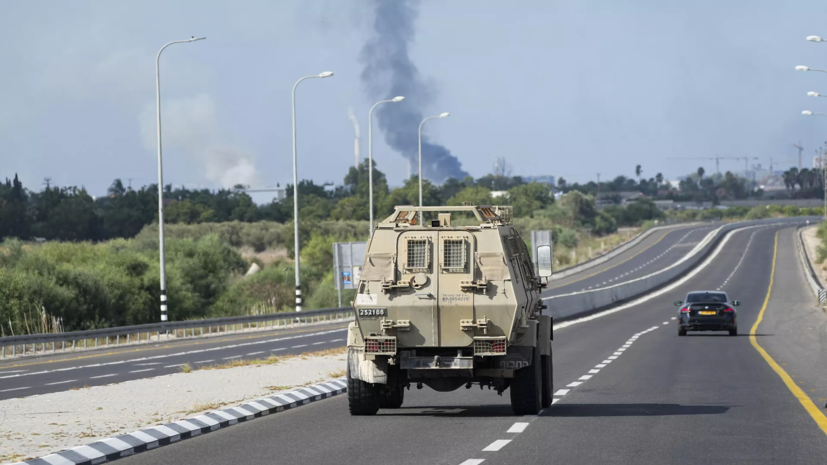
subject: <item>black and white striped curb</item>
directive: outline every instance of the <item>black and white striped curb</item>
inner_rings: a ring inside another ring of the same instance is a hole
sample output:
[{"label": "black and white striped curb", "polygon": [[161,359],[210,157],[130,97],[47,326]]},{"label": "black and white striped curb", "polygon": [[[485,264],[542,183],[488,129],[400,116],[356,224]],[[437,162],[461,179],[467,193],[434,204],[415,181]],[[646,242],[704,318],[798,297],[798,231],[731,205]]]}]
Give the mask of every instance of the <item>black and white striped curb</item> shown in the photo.
[{"label": "black and white striped curb", "polygon": [[159,426],[152,427],[41,457],[10,465],[95,465],[160,447],[186,439],[270,414],[279,412],[331,397],[346,392],[346,380],[343,378],[256,400],[240,406],[221,410]]}]

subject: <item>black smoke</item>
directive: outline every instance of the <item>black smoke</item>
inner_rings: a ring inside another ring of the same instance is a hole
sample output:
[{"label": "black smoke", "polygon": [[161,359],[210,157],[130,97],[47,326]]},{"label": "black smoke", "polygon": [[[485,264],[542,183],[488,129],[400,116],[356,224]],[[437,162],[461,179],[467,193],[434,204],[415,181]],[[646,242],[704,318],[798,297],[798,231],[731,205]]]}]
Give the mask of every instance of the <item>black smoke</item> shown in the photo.
[{"label": "black smoke", "polygon": [[[366,92],[371,99],[377,100],[401,95],[406,97],[405,102],[384,104],[375,110],[379,127],[384,134],[386,143],[408,160],[412,168],[411,175],[418,173],[418,129],[424,115],[421,109],[432,100],[432,91],[422,80],[418,70],[409,57],[409,47],[415,36],[414,23],[418,15],[419,0],[373,0],[375,14],[374,33],[362,49],[361,58],[364,68],[361,77]],[[431,142],[426,136],[428,125],[440,123],[433,119],[423,126],[422,160],[424,177],[440,183],[451,176],[461,180],[467,175],[458,159],[444,146]],[[446,110],[437,109],[434,115]]]}]

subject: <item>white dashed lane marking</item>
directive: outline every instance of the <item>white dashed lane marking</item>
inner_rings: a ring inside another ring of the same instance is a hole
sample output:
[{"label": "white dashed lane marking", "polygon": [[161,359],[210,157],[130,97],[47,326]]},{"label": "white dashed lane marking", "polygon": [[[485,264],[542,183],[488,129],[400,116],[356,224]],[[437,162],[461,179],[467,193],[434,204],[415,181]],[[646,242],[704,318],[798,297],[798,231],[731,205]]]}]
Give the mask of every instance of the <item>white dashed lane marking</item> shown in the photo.
[{"label": "white dashed lane marking", "polygon": [[582,382],[573,382],[569,384],[565,387],[576,387],[582,384]]},{"label": "white dashed lane marking", "polygon": [[264,353],[264,351],[256,351],[258,352],[252,352],[245,355],[249,356],[252,356]]},{"label": "white dashed lane marking", "polygon": [[501,439],[495,441],[482,450],[488,452],[495,452],[500,450],[509,443],[512,441],[510,440],[505,440]]},{"label": "white dashed lane marking", "polygon": [[243,356],[239,355],[238,356],[226,357],[222,358],[222,360],[230,360],[240,358]]},{"label": "white dashed lane marking", "polygon": [[563,396],[567,394],[570,390],[571,389],[561,389],[554,393],[554,396]]},{"label": "white dashed lane marking", "polygon": [[135,373],[140,373],[145,372],[152,371],[155,369],[151,368],[148,368],[150,369],[145,369],[129,371],[128,373],[132,374]]},{"label": "white dashed lane marking", "polygon": [[2,390],[0,390],[0,393],[9,392],[13,391],[29,389],[31,387],[17,387],[19,388],[14,388]]},{"label": "white dashed lane marking", "polygon": [[210,360],[197,361],[193,363],[200,364],[209,363],[214,361],[214,359],[210,359]]},{"label": "white dashed lane marking", "polygon": [[78,380],[64,380],[66,381],[62,381],[51,383],[46,383],[45,386],[51,386],[75,382]]},{"label": "white dashed lane marking", "polygon": [[90,377],[90,379],[99,379],[104,378],[117,376],[117,374],[104,374],[106,375],[102,375]]},{"label": "white dashed lane marking", "polygon": [[460,465],[478,465],[484,462],[484,459],[470,459],[461,463]]},{"label": "white dashed lane marking", "polygon": [[529,424],[528,422],[518,422],[511,426],[511,428],[506,432],[509,433],[521,433],[525,431]]}]

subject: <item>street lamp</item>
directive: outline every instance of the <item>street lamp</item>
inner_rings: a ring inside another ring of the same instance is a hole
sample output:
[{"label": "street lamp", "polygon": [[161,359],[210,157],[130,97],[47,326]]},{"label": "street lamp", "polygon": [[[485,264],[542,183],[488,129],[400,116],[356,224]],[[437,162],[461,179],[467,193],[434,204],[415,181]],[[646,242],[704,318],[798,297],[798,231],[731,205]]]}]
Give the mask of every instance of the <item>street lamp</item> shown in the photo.
[{"label": "street lamp", "polygon": [[299,229],[298,200],[298,188],[296,136],[296,89],[299,83],[307,79],[314,78],[325,78],[333,76],[334,72],[326,71],[316,75],[312,75],[303,77],[298,80],[293,87],[292,94],[292,127],[293,149],[293,172],[294,190],[293,194],[294,200],[294,247],[295,265],[294,269],[295,273],[296,297],[296,311],[301,312],[302,303],[300,277],[300,252]]},{"label": "street lamp", "polygon": [[803,112],[802,110],[802,115],[809,116],[827,116],[827,114],[823,113],[815,113],[809,110],[804,110]]},{"label": "street lamp", "polygon": [[807,42],[808,41],[815,42],[824,42],[825,40],[819,36],[813,35],[806,37]]},{"label": "street lamp", "polygon": [[373,202],[373,184],[372,173],[373,169],[372,158],[372,113],[377,106],[384,103],[397,103],[405,100],[405,96],[397,96],[392,99],[379,101],[372,106],[369,112],[369,176],[369,227],[370,229],[369,236],[372,240],[373,228],[373,217],[374,213]]},{"label": "street lamp", "polygon": [[812,91],[811,91],[807,93],[808,96],[815,97],[827,97],[827,96],[821,95],[820,93]]},{"label": "street lamp", "polygon": [[[448,112],[444,112],[438,115],[427,117],[423,119],[419,126],[418,141],[419,139],[419,159],[418,163],[419,175],[419,205],[420,209],[423,205],[422,194],[422,127],[426,121],[432,119],[449,117],[450,113]],[[423,212],[420,210],[420,224],[423,224],[424,217],[423,216]]]},{"label": "street lamp", "polygon": [[166,286],[165,259],[164,224],[163,215],[163,180],[162,157],[161,118],[160,81],[160,75],[159,66],[161,53],[169,46],[175,44],[192,42],[206,39],[206,37],[201,37],[197,38],[193,36],[191,39],[174,41],[165,44],[159,51],[156,57],[156,84],[157,138],[158,176],[158,201],[159,223],[160,277],[160,297],[161,321],[164,322],[168,321]]}]

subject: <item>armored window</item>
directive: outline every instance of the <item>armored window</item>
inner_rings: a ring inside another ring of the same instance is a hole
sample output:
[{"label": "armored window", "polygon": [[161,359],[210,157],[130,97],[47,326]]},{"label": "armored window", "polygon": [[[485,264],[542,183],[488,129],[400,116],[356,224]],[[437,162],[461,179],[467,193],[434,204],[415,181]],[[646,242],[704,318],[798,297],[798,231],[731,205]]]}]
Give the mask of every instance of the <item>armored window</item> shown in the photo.
[{"label": "armored window", "polygon": [[450,272],[464,272],[466,263],[466,244],[464,239],[445,239],[443,243],[443,257],[442,266],[443,270]]},{"label": "armored window", "polygon": [[429,256],[428,241],[425,239],[409,239],[407,243],[407,258],[406,269],[413,271],[427,271],[429,266]]}]

